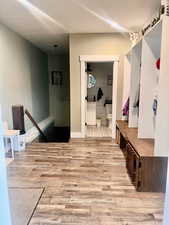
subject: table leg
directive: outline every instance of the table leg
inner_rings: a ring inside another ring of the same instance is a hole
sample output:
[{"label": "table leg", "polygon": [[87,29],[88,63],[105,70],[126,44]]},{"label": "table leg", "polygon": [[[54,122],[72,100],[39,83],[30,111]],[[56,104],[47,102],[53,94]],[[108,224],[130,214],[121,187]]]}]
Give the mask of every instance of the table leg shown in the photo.
[{"label": "table leg", "polygon": [[10,139],[11,145],[12,157],[14,160],[14,138],[12,136]]}]

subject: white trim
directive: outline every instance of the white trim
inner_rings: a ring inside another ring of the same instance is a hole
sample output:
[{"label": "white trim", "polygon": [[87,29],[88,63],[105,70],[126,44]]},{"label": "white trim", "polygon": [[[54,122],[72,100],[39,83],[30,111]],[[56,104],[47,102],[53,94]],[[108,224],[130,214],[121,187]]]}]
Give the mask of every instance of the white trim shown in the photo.
[{"label": "white trim", "polygon": [[116,121],[117,101],[117,90],[118,74],[118,70],[119,56],[107,55],[82,55],[79,57],[81,64],[81,137],[85,139],[86,133],[85,119],[86,115],[86,107],[85,102],[86,92],[87,86],[85,78],[86,73],[85,70],[85,63],[90,62],[114,62],[113,69],[113,98],[112,100],[114,104],[113,105],[113,112],[112,110],[113,115],[112,124],[113,122],[112,129],[112,138],[115,139],[115,127]]},{"label": "white trim", "polygon": [[[37,127],[33,127],[27,131],[26,134],[26,143],[30,143],[31,142],[39,136],[39,133],[37,129],[35,128]],[[48,118],[44,120],[39,123],[38,124],[39,127],[43,130],[45,130],[53,121],[54,123],[54,121],[53,117],[48,117]]]},{"label": "white trim", "polygon": [[71,132],[71,138],[84,138],[83,134],[80,132]]},{"label": "white trim", "polygon": [[80,57],[80,61],[91,62],[112,62],[119,61],[119,56],[107,55],[81,55]]},{"label": "white trim", "polygon": [[112,98],[112,138],[115,139],[116,137],[116,126],[117,110],[117,98],[118,82],[118,67],[119,63],[116,61],[115,60],[113,67],[113,83]]},{"label": "white trim", "polygon": [[86,121],[85,122],[86,118],[86,101],[85,103],[86,92],[87,86],[86,88],[85,69],[85,61],[81,61],[81,132],[83,137],[85,137],[86,133],[86,128],[85,123]]}]

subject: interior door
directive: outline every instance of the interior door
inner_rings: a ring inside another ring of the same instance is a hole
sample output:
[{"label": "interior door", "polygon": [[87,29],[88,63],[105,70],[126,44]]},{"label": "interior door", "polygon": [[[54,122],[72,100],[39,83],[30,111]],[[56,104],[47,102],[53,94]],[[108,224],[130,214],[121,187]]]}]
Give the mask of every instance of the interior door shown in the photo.
[{"label": "interior door", "polygon": [[5,154],[3,140],[3,131],[2,126],[1,111],[0,114],[0,224],[3,225],[11,225],[11,220],[10,216],[9,203],[8,193],[7,178],[6,167]]}]

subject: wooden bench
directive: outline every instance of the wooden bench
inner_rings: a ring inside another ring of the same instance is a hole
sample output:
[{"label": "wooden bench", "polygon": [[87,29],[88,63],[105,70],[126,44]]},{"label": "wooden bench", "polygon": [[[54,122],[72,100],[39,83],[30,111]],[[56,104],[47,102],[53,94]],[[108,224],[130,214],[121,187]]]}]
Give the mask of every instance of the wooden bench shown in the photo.
[{"label": "wooden bench", "polygon": [[126,159],[126,166],[130,177],[132,182],[135,186],[137,191],[146,192],[165,192],[167,175],[167,167],[168,157],[158,157],[154,156],[154,139],[137,139],[138,133],[138,128],[128,128],[128,123],[125,121],[117,121],[116,126],[116,140],[123,152]]}]

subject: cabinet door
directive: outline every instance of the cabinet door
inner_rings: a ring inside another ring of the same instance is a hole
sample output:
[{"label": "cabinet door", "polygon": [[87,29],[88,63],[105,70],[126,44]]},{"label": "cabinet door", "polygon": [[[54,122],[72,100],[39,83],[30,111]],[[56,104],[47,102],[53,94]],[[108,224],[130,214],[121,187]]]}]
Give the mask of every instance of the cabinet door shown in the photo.
[{"label": "cabinet door", "polygon": [[127,142],[126,140],[120,132],[120,147],[122,150],[125,156]]},{"label": "cabinet door", "polygon": [[116,127],[116,143],[120,145],[120,131],[118,127]]},{"label": "cabinet door", "polygon": [[133,167],[133,152],[131,147],[130,144],[127,144],[126,149],[126,154],[127,158],[126,156],[127,161],[126,159],[126,165],[128,172],[129,175],[132,179]]},{"label": "cabinet door", "polygon": [[141,183],[142,178],[141,175],[142,177],[141,168],[142,164],[142,160],[140,159],[136,161],[136,180],[135,178],[136,182],[135,180],[136,189],[137,191],[141,191],[142,189],[142,181]]},{"label": "cabinet door", "polygon": [[140,162],[140,169],[139,167],[140,175],[140,179],[138,183],[138,191],[149,192],[165,192],[166,187],[166,183],[167,171],[168,161],[167,157],[142,157],[141,161]]},{"label": "cabinet door", "polygon": [[139,160],[139,158],[134,149],[130,144],[129,142],[126,147],[127,155],[127,164],[126,164],[129,175],[133,184],[137,183],[136,182],[137,165],[137,163]]},{"label": "cabinet door", "polygon": [[86,119],[87,125],[94,126],[96,126],[96,102],[88,102],[87,105],[87,117],[86,115],[87,118]]}]

